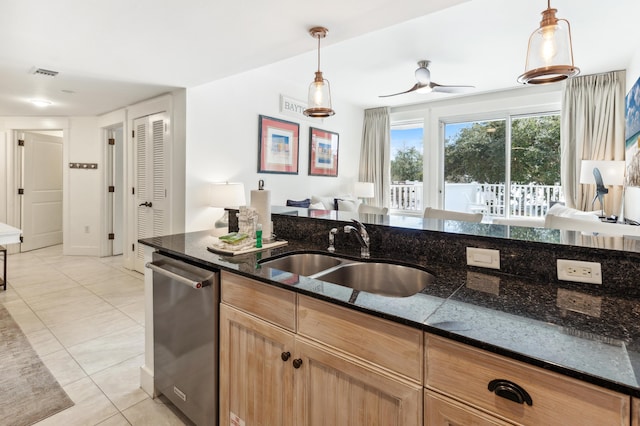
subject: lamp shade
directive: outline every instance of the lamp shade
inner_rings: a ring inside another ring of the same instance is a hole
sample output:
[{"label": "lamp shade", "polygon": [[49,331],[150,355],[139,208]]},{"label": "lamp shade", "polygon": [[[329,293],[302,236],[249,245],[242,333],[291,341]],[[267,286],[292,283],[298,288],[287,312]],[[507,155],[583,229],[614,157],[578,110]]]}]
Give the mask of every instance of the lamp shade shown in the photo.
[{"label": "lamp shade", "polygon": [[314,81],[310,84],[308,94],[308,108],[304,111],[304,115],[311,117],[328,117],[335,114],[334,110],[332,109],[330,87],[329,81],[323,78],[322,73],[323,72],[317,71]]},{"label": "lamp shade", "polygon": [[221,182],[219,183],[213,183],[212,186],[211,206],[216,208],[235,207],[241,206],[246,204],[244,184],[242,183],[237,183]]},{"label": "lamp shade", "polygon": [[552,9],[550,5],[543,13],[539,28],[532,33],[529,40],[524,74],[518,77],[519,82],[525,84],[542,84],[560,81],[578,74],[580,70],[574,66],[570,25],[566,19],[556,19],[556,9]]},{"label": "lamp shade", "polygon": [[602,176],[603,183],[605,186],[618,185],[624,185],[625,175],[625,161],[593,160],[583,160],[581,163],[580,184],[596,184],[593,172],[594,167],[599,170]]},{"label": "lamp shade", "polygon": [[359,198],[373,198],[375,194],[374,191],[374,183],[370,182],[356,182],[354,186],[354,195]]}]

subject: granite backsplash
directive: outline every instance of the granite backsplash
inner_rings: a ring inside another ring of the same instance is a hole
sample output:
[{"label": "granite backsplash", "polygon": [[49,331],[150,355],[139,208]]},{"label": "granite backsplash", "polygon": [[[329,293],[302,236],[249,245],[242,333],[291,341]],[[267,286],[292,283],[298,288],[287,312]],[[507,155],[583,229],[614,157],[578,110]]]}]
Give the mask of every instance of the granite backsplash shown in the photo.
[{"label": "granite backsplash", "polygon": [[[598,287],[599,292],[613,295],[622,294],[633,297],[640,297],[640,253],[636,251],[625,251],[509,239],[434,231],[399,228],[385,225],[366,224],[370,236],[371,256],[419,264],[427,268],[434,262],[473,271],[513,275],[542,284],[546,283],[553,284],[558,283],[556,259],[567,259],[598,262],[602,265],[603,285]],[[348,222],[287,215],[273,214],[272,219],[276,238],[300,242],[317,250],[327,250],[328,236],[330,228],[340,229],[335,238],[336,252],[354,255],[360,253],[357,239],[341,230]],[[466,265],[466,247],[486,248],[500,250],[500,272]],[[575,283],[576,288],[583,290],[594,285]],[[573,283],[562,282],[565,286]],[[230,230],[235,225],[231,221]]]}]

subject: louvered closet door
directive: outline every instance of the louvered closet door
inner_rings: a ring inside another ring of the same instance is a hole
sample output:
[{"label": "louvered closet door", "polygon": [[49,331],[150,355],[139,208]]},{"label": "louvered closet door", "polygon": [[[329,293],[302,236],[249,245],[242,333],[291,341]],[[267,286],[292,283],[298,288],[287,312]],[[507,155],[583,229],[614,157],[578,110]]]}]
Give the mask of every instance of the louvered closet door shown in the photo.
[{"label": "louvered closet door", "polygon": [[168,151],[167,122],[167,117],[164,112],[134,120],[135,178],[136,222],[135,269],[140,272],[144,272],[144,247],[137,243],[138,239],[169,234],[167,197],[167,155]]}]

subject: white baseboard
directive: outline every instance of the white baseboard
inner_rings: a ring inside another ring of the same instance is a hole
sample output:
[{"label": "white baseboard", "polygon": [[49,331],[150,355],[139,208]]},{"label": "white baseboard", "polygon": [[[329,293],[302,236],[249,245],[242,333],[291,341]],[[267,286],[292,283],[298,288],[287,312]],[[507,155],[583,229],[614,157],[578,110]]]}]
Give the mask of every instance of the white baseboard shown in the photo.
[{"label": "white baseboard", "polygon": [[155,385],[153,371],[149,370],[146,365],[140,366],[140,385],[141,389],[147,393],[150,397],[154,398],[158,396],[155,390]]}]

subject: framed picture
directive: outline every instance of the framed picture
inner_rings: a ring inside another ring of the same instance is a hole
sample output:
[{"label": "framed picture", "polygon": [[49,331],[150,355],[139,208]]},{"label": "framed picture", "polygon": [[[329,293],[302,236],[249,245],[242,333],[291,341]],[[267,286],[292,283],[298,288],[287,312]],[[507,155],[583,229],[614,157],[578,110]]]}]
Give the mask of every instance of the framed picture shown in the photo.
[{"label": "framed picture", "polygon": [[298,174],[299,129],[299,124],[261,115],[259,117],[259,146],[258,173]]},{"label": "framed picture", "polygon": [[337,177],[338,173],[339,136],[338,133],[332,132],[310,127],[309,136],[310,145],[309,154],[309,175],[320,176],[328,176]]}]

